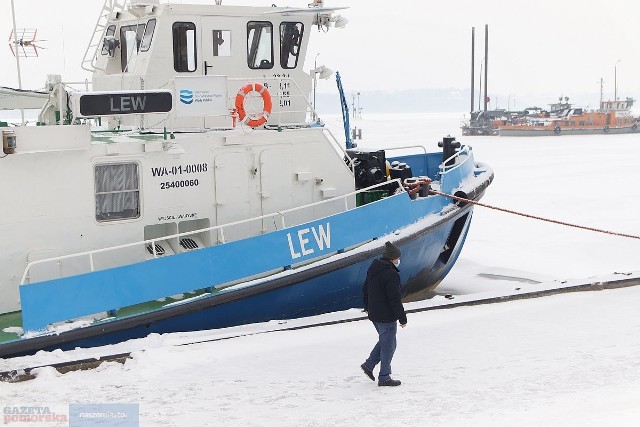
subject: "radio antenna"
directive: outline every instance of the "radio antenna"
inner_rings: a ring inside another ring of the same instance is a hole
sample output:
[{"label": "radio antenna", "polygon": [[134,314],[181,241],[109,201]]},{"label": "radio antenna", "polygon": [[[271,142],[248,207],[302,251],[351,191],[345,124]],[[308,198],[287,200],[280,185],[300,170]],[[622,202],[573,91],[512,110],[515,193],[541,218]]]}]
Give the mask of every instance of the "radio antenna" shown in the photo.
[{"label": "radio antenna", "polygon": [[[13,23],[13,28],[14,42],[16,46],[18,42],[17,38],[16,23],[15,17],[14,0],[11,0],[12,15]],[[17,68],[18,80],[19,89],[22,90],[21,73],[20,68],[19,55],[15,55]],[[24,114],[24,108],[22,108],[22,104],[21,97],[19,97],[20,99],[21,122],[23,127],[25,123]]]},{"label": "radio antenna", "polygon": [[38,57],[38,49],[45,49],[45,48],[36,44],[45,40],[36,40],[37,33],[37,29],[18,29],[12,31],[9,38],[9,46],[14,56],[27,57]]}]

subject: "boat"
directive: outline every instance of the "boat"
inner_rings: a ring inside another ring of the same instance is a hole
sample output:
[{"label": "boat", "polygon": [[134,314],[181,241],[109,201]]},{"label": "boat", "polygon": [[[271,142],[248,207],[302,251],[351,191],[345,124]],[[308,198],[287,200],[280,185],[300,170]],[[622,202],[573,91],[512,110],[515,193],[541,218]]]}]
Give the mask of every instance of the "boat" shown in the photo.
[{"label": "boat", "polygon": [[[382,253],[386,240],[394,243],[402,250],[401,276],[404,302],[427,299],[456,262],[470,227],[474,204],[446,197],[453,194],[467,200],[479,200],[493,179],[491,166],[475,161],[473,149],[449,136],[431,144],[434,148],[397,146],[375,151],[354,147],[346,121],[344,140],[322,124],[309,100],[312,84],[326,69],[303,70],[310,36],[346,24],[337,10],[316,1],[304,8],[231,6],[216,4],[161,3],[153,0],[106,0],[81,65],[92,73],[91,85],[77,88],[53,74],[46,77],[46,97],[35,126],[0,126],[3,144],[0,166],[2,210],[0,221],[0,357],[6,358],[46,351],[99,346],[162,333],[206,330],[271,320],[297,318],[362,306],[361,289],[369,264]],[[348,107],[340,90],[343,110]]]},{"label": "boat", "polygon": [[634,103],[633,99],[601,101],[599,110],[592,110],[576,107],[569,103],[568,97],[560,97],[558,103],[551,104],[549,111],[537,109],[525,110],[525,114],[514,116],[498,125],[497,126],[499,136],[542,136],[610,134],[638,133],[637,119],[633,116],[630,110]]},{"label": "boat", "polygon": [[470,110],[469,119],[463,119],[460,124],[460,128],[463,136],[491,136],[499,134],[497,124],[509,113],[502,109],[489,109],[489,103],[490,99],[487,94],[488,80],[488,25],[485,25],[485,50],[484,57],[481,63],[480,78],[480,95],[483,88],[482,73],[482,65],[484,65],[484,90],[483,103],[484,107],[481,109],[479,100],[477,109],[474,109],[475,103],[475,91],[474,87],[475,83],[475,27],[472,27],[471,44],[471,78],[470,101]]},{"label": "boat", "polygon": [[508,112],[503,109],[495,109],[497,110],[477,111],[471,111],[469,120],[463,120],[460,125],[461,131],[463,136],[493,136],[498,135],[498,125],[503,122],[505,117]]}]

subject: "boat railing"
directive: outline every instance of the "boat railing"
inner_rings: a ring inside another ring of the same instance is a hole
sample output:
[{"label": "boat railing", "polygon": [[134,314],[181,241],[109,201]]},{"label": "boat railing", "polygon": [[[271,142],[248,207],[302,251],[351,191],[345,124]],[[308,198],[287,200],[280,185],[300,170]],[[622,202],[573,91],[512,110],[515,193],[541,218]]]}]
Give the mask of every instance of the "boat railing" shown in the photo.
[{"label": "boat railing", "polygon": [[354,159],[350,159],[346,151],[345,143],[340,143],[334,134],[329,128],[323,127],[323,131],[327,133],[331,138],[333,142],[332,146],[336,149],[336,152],[344,156],[347,161],[347,165],[353,174],[355,171],[355,164],[353,160]]},{"label": "boat railing", "polygon": [[[471,154],[471,146],[463,145],[457,152],[446,159],[439,165],[440,187],[442,192],[451,194],[458,185],[467,177],[473,175],[473,167],[474,169],[473,157]],[[462,158],[463,154],[466,158]]]},{"label": "boat railing", "polygon": [[[461,165],[461,162],[455,161],[462,155],[469,155],[469,147],[464,144],[461,148],[448,158],[443,161],[439,166],[440,170],[440,174],[441,176],[445,175],[449,173],[453,170]],[[448,163],[451,166],[447,166]]]},{"label": "boat railing", "polygon": [[105,0],[94,29],[94,32],[86,49],[81,65],[84,70],[91,72],[96,69],[96,62],[98,49],[102,47],[105,32],[109,22],[114,12],[120,12],[124,10],[129,0]]},{"label": "boat railing", "polygon": [[83,257],[88,257],[90,273],[96,271],[94,260],[94,256],[98,254],[140,246],[145,247],[151,245],[153,259],[163,256],[156,251],[156,243],[171,239],[175,239],[196,234],[217,231],[219,238],[217,244],[224,244],[234,240],[225,239],[224,230],[233,227],[256,221],[271,220],[274,224],[279,221],[282,229],[299,224],[288,224],[285,218],[286,214],[298,212],[304,209],[311,209],[331,203],[344,202],[343,208],[338,213],[356,209],[355,202],[356,195],[395,182],[399,185],[400,189],[405,192],[400,179],[396,179],[377,184],[325,200],[297,207],[259,216],[196,230],[183,232],[171,235],[158,237],[142,241],[72,254],[54,257],[28,262],[21,279],[20,286],[24,285],[29,276],[29,272],[34,266],[54,262],[59,263],[64,260]]},{"label": "boat railing", "polygon": [[402,146],[396,147],[382,148],[386,151],[387,151],[408,150],[417,148],[421,150],[426,156],[427,152],[427,148],[421,145],[411,145],[409,146]]}]

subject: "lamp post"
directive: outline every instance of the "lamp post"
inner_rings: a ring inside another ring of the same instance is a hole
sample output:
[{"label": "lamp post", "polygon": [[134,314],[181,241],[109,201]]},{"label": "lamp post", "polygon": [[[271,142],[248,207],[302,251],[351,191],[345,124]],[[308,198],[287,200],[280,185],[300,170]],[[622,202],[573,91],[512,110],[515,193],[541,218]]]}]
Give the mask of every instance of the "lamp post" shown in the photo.
[{"label": "lamp post", "polygon": [[515,110],[515,94],[511,93],[508,97],[508,103],[507,110],[512,111],[510,105],[511,105],[510,100],[513,95],[514,102],[513,100],[513,110]]},{"label": "lamp post", "polygon": [[614,101],[616,101],[618,100],[617,95],[617,64],[622,61],[621,60],[620,58],[615,64],[614,67]]},{"label": "lamp post", "polygon": [[317,82],[318,74],[320,79],[328,79],[333,72],[332,70],[323,65],[317,67],[317,58],[319,54],[317,54],[314,60],[314,69],[310,70],[313,75],[313,120],[316,121],[318,120],[316,109],[316,94]]},{"label": "lamp post", "polygon": [[356,94],[352,92],[352,116],[355,120],[356,116]]}]

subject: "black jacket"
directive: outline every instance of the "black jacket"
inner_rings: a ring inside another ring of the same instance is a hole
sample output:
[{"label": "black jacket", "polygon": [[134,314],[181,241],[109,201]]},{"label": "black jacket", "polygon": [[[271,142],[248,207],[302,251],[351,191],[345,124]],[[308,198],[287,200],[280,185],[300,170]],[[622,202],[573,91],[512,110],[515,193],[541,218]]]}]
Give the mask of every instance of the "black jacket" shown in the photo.
[{"label": "black jacket", "polygon": [[406,316],[401,300],[401,285],[399,271],[391,261],[384,259],[375,259],[368,270],[366,279],[363,288],[363,297],[364,307],[368,314],[368,318],[373,321],[380,322],[394,322],[398,319],[402,325],[408,322]]}]

